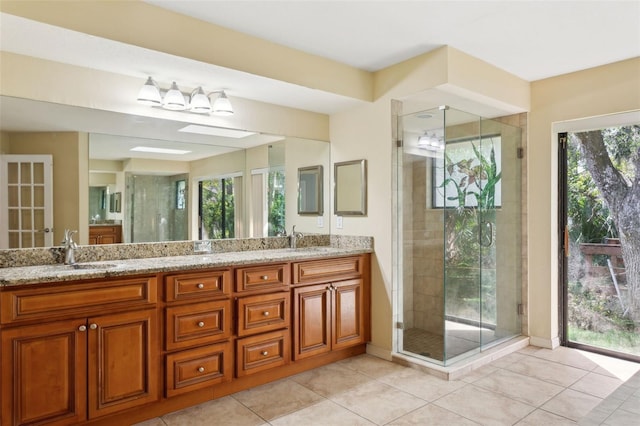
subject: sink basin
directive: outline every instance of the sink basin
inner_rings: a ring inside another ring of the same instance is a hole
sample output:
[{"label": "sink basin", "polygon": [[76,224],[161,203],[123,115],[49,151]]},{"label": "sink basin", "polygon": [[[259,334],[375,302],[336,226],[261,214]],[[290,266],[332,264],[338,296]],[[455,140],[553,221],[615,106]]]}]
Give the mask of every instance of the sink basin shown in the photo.
[{"label": "sink basin", "polygon": [[109,269],[113,268],[117,266],[117,264],[108,264],[105,263],[101,264],[84,264],[64,265],[64,266],[69,269],[84,270],[94,270]]}]

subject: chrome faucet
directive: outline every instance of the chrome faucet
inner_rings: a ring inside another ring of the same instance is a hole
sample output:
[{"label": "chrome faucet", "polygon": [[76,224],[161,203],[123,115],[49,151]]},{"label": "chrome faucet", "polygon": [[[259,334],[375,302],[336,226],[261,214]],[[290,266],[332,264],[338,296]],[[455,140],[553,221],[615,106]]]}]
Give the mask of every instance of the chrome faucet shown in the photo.
[{"label": "chrome faucet", "polygon": [[300,236],[301,239],[304,235],[302,233],[298,232],[295,231],[295,225],[293,225],[292,231],[290,235],[289,236],[290,248],[295,249],[297,248],[297,240]]},{"label": "chrome faucet", "polygon": [[72,231],[68,229],[65,229],[64,234],[64,239],[61,244],[62,244],[65,252],[64,264],[69,265],[76,265],[75,255],[75,251],[78,247],[76,243],[73,240],[73,234],[77,233],[77,231]]}]

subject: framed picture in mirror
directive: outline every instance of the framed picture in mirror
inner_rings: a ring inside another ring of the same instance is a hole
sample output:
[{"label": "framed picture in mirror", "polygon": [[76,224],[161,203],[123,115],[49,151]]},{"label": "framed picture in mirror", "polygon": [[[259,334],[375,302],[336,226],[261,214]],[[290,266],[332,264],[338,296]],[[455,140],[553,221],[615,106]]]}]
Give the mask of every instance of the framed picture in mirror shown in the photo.
[{"label": "framed picture in mirror", "polygon": [[323,215],[323,167],[320,165],[314,166],[298,168],[298,214],[303,215]]},{"label": "framed picture in mirror", "polygon": [[367,167],[365,159],[334,163],[334,214],[340,216],[364,216],[367,212]]}]

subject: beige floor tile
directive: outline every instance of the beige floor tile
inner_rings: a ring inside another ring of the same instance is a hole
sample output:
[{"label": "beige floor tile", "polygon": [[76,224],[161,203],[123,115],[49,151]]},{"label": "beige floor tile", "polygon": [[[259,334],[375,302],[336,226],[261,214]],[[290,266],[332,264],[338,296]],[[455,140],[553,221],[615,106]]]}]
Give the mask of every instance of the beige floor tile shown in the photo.
[{"label": "beige floor tile", "polygon": [[385,376],[379,379],[379,381],[400,390],[411,394],[426,401],[433,401],[464,386],[466,382],[458,381],[448,381],[429,374],[405,367],[405,369]]},{"label": "beige floor tile", "polygon": [[573,384],[570,388],[574,390],[589,394],[601,398],[605,398],[608,396],[624,382],[621,380],[616,378],[594,373],[589,373]]},{"label": "beige floor tile", "polygon": [[429,404],[403,416],[391,422],[387,426],[423,425],[436,426],[474,426],[479,424],[450,411],[432,404]]},{"label": "beige floor tile", "polygon": [[407,369],[408,368],[399,364],[369,355],[365,354],[356,357],[348,358],[339,362],[338,365],[344,366],[363,374],[378,379],[386,375]]},{"label": "beige floor tile", "polygon": [[166,426],[166,424],[159,418],[155,418],[136,424],[132,426]]},{"label": "beige floor tile", "polygon": [[377,424],[385,424],[427,404],[426,401],[387,385],[376,381],[371,381],[351,390],[330,397],[331,400],[357,414]]},{"label": "beige floor tile", "polygon": [[561,416],[566,417],[572,420],[577,421],[586,415],[603,400],[600,398],[570,389],[566,389],[558,395],[543,405],[541,408],[545,410]]},{"label": "beige floor tile", "polygon": [[516,363],[510,365],[506,367],[507,370],[533,377],[561,386],[566,387],[570,386],[588,373],[588,371],[536,357],[530,356]]},{"label": "beige floor tile", "polygon": [[253,426],[266,425],[265,421],[230,396],[218,399],[194,406],[187,409],[171,413],[162,417],[162,420],[169,426],[215,426],[219,425],[230,426]]},{"label": "beige floor tile", "polygon": [[518,350],[517,353],[518,353],[526,355],[530,355],[534,354],[543,348],[535,346],[531,346],[531,345]]},{"label": "beige floor tile", "polygon": [[532,354],[532,356],[567,365],[577,368],[590,371],[598,367],[598,364],[589,358],[585,352],[565,347],[559,347],[553,350],[547,349],[542,349]]},{"label": "beige floor tile", "polygon": [[483,388],[509,397],[532,406],[538,407],[564,390],[565,388],[533,377],[527,376],[507,370],[498,370],[498,371],[474,383],[475,385]]},{"label": "beige floor tile", "polygon": [[345,426],[367,426],[375,424],[328,400],[323,401],[291,414],[281,417],[270,422],[272,426]]},{"label": "beige floor tile", "polygon": [[491,366],[498,368],[505,368],[508,366],[521,361],[527,357],[521,353],[515,352],[510,354],[509,354],[498,359],[490,363]]},{"label": "beige floor tile", "polygon": [[618,378],[625,381],[629,379],[640,370],[640,363],[636,363],[604,356],[597,354],[587,354],[591,359],[599,365],[593,372]]},{"label": "beige floor tile", "polygon": [[638,395],[633,395],[626,399],[626,400],[620,407],[621,409],[634,413],[639,416],[640,416],[640,396]]},{"label": "beige floor tile", "polygon": [[325,397],[341,393],[357,387],[373,380],[372,378],[338,363],[334,363],[305,372],[291,377],[290,379],[300,384]]},{"label": "beige floor tile", "polygon": [[472,383],[482,378],[492,374],[500,369],[496,368],[492,363],[478,368],[473,370],[469,373],[463,376],[460,380],[467,383]]},{"label": "beige floor tile", "polygon": [[441,407],[484,425],[513,425],[525,417],[535,409],[534,407],[514,400],[484,389],[478,387],[472,384],[470,384],[462,388],[437,400],[433,404]]},{"label": "beige floor tile", "polygon": [[291,380],[281,380],[234,394],[232,397],[250,409],[264,419],[271,420],[293,412],[314,404],[325,398],[299,384]]},{"label": "beige floor tile", "polygon": [[624,410],[618,410],[610,415],[602,425],[605,426],[638,426],[640,420],[638,414],[634,413]]},{"label": "beige floor tile", "polygon": [[574,421],[540,409],[537,409],[515,425],[518,426],[567,426],[576,425],[576,422]]}]

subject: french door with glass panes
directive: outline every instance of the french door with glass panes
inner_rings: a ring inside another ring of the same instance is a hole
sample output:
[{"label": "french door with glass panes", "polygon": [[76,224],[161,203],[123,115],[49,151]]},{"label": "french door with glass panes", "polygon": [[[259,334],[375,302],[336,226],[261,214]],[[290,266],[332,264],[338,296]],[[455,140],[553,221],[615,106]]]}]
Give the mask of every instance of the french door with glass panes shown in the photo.
[{"label": "french door with glass panes", "polygon": [[0,248],[21,248],[44,247],[53,246],[53,212],[52,169],[53,161],[51,155],[0,155],[0,199],[1,203],[0,226]]}]

